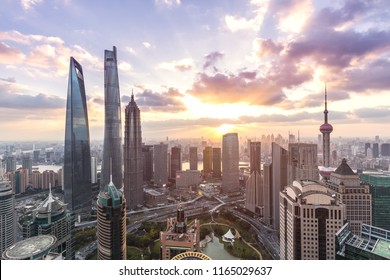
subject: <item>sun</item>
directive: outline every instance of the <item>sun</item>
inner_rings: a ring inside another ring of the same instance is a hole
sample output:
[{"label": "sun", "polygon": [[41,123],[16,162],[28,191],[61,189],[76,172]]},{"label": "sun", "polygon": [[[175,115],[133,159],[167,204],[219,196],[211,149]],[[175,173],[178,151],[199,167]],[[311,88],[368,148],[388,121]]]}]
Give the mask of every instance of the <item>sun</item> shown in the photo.
[{"label": "sun", "polygon": [[216,133],[219,135],[223,135],[228,133],[232,131],[235,126],[231,124],[224,124],[220,125],[220,126],[216,128]]}]

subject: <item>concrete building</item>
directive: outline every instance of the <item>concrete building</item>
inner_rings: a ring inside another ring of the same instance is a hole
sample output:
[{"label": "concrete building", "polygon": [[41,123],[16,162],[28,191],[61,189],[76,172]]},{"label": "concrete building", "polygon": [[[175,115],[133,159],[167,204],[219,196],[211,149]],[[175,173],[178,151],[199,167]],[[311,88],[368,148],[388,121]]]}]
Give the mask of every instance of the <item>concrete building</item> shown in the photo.
[{"label": "concrete building", "polygon": [[55,187],[56,185],[56,176],[57,174],[52,170],[46,170],[42,172],[42,188],[45,189],[49,189],[49,186]]},{"label": "concrete building", "polygon": [[91,157],[91,182],[92,184],[96,184],[97,182],[97,158],[95,157]]},{"label": "concrete building", "polygon": [[127,205],[127,209],[134,209],[143,204],[143,182],[142,149],[142,142],[141,119],[140,111],[134,99],[134,95],[132,93],[131,98],[125,110],[125,127],[124,160],[124,189]]},{"label": "concrete building", "polygon": [[245,208],[255,214],[261,217],[264,215],[264,207],[263,203],[264,199],[263,191],[263,187],[261,175],[256,171],[253,171],[246,182],[246,193]]},{"label": "concrete building", "polygon": [[23,155],[22,162],[22,167],[23,169],[27,169],[28,171],[28,173],[29,177],[32,173],[32,157],[31,159],[30,155],[25,155],[24,157]]},{"label": "concrete building", "polygon": [[328,188],[336,193],[338,198],[346,205],[346,218],[350,224],[352,232],[358,236],[360,233],[361,224],[366,224],[371,225],[372,221],[372,195],[370,192],[370,188],[368,184],[361,184],[360,181],[359,175],[354,173],[353,171],[347,163],[346,159],[343,159],[342,162],[336,170],[330,174],[330,179],[325,183]]},{"label": "concrete building", "polygon": [[143,174],[143,178],[144,182],[149,182],[152,180],[153,176],[153,147],[152,145],[148,145],[142,144],[142,158]]},{"label": "concrete building", "polygon": [[99,260],[126,260],[126,200],[122,191],[116,188],[112,181],[99,192],[97,203],[97,236],[98,244],[97,248]]},{"label": "concrete building", "polygon": [[42,189],[43,187],[43,180],[42,173],[37,170],[34,170],[31,177],[31,183],[33,188],[38,189]]},{"label": "concrete building", "polygon": [[185,217],[184,210],[181,206],[178,206],[176,213],[176,218],[167,218],[167,230],[160,232],[161,252],[161,260],[169,260],[178,255],[185,252],[200,252],[200,225],[199,220],[195,219],[191,226],[188,225]]},{"label": "concrete building", "polygon": [[345,217],[345,207],[341,202],[326,186],[314,181],[300,180],[302,181],[295,181],[284,189],[280,194],[280,259],[285,260],[332,260],[336,259],[335,243],[335,234],[343,225]]},{"label": "concrete building", "polygon": [[181,171],[182,169],[181,152],[181,148],[179,147],[173,147],[172,146],[171,151],[170,172],[170,178],[175,179],[177,171]]},{"label": "concrete building", "polygon": [[229,133],[224,135],[223,134],[222,147],[222,192],[227,193],[233,193],[239,191],[239,150],[238,133]]},{"label": "concrete building", "polygon": [[256,142],[250,141],[249,143],[249,147],[250,167],[250,174],[251,174],[255,171],[257,171],[260,175],[261,173],[261,142]]},{"label": "concrete building", "polygon": [[213,169],[213,165],[212,167],[213,162],[213,158],[212,147],[210,146],[206,146],[203,151],[203,171],[204,175],[212,174],[211,173]]},{"label": "concrete building", "polygon": [[202,179],[201,176],[201,172],[196,170],[187,170],[185,171],[177,171],[176,174],[176,188],[180,189],[184,188],[193,187],[197,187],[200,183]]},{"label": "concrete building", "polygon": [[153,189],[145,189],[144,192],[145,200],[145,204],[147,207],[151,207],[151,208],[160,206],[168,204],[167,195],[159,192]]},{"label": "concrete building", "polygon": [[68,206],[59,199],[53,196],[51,191],[51,187],[49,187],[49,195],[34,211],[33,217],[29,220],[25,221],[22,226],[23,230],[23,238],[29,238],[34,236],[51,235],[55,236],[56,240],[53,246],[52,251],[60,255],[65,259],[70,260],[75,258],[74,238],[73,234],[75,219],[74,214],[66,210]]},{"label": "concrete building", "polygon": [[168,145],[163,143],[159,143],[161,144],[154,145],[153,149],[154,171],[154,183],[160,186],[166,185],[168,182]]},{"label": "concrete building", "polygon": [[288,150],[288,184],[290,184],[295,180],[301,180],[305,179],[310,180],[319,180],[319,176],[317,148],[317,144],[293,143],[289,143]]},{"label": "concrete building", "polygon": [[197,147],[190,147],[189,150],[189,165],[190,170],[198,170],[198,158]]},{"label": "concrete building", "polygon": [[221,178],[222,173],[222,169],[221,164],[222,164],[221,153],[221,148],[217,147],[214,147],[212,150],[212,156],[213,162],[212,166],[213,170],[213,177],[216,178]]},{"label": "concrete building", "polygon": [[3,177],[0,177],[0,238],[0,256],[8,248],[16,242],[16,220],[15,201],[15,195],[11,185],[10,181],[3,179]]}]

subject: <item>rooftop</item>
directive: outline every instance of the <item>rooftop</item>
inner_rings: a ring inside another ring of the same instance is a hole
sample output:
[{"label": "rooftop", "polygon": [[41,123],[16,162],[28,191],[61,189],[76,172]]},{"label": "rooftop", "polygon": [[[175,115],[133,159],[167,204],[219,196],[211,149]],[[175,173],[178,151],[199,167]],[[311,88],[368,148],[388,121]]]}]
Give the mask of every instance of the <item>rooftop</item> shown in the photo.
[{"label": "rooftop", "polygon": [[386,259],[390,259],[390,242],[383,240],[378,240],[375,247],[374,246],[373,252],[378,255],[385,257]]},{"label": "rooftop", "polygon": [[338,168],[333,172],[340,175],[356,175],[347,163],[347,161],[344,157],[342,160],[342,162]]},{"label": "rooftop", "polygon": [[33,258],[38,255],[45,253],[48,253],[51,248],[57,240],[55,236],[47,235],[41,235],[33,237],[18,242],[13,245],[6,250],[3,254],[3,258],[8,259],[13,259],[20,260]]}]

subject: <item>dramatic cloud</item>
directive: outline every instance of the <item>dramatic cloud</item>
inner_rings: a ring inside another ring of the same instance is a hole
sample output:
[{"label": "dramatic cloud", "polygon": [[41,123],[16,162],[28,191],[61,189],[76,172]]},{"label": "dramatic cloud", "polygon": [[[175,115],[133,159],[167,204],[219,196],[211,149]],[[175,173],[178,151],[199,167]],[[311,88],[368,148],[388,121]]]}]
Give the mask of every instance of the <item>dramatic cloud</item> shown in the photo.
[{"label": "dramatic cloud", "polygon": [[[294,108],[295,109],[300,108],[298,109],[310,108],[321,107],[321,109],[324,105],[324,92],[320,93],[307,95],[302,98],[298,100],[284,100],[280,106],[286,109],[290,109]],[[332,90],[330,94],[328,91],[328,104],[337,101],[350,99],[350,95],[348,92],[344,91],[334,91]]]},{"label": "dramatic cloud", "polygon": [[22,62],[25,56],[24,54],[17,49],[10,46],[2,42],[0,42],[0,63],[5,64],[18,64]]},{"label": "dramatic cloud", "polygon": [[[153,111],[170,112],[178,112],[186,110],[186,106],[178,99],[184,96],[175,89],[171,88],[166,92],[162,93],[158,93],[147,90],[141,93],[135,94],[135,100],[137,104],[143,112]],[[130,96],[122,96],[122,102],[126,103],[130,101]]]},{"label": "dramatic cloud", "polygon": [[258,0],[256,1],[251,1],[251,6],[253,10],[254,17],[249,18],[232,15],[226,15],[224,19],[225,19],[225,23],[228,30],[232,32],[236,32],[242,30],[251,30],[256,31],[260,30],[264,20],[264,16],[267,10],[268,6],[268,0]]},{"label": "dramatic cloud", "polygon": [[157,69],[160,69],[174,71],[178,71],[182,72],[190,70],[194,67],[194,63],[192,59],[190,58],[185,58],[185,59],[170,61],[172,62],[166,62],[160,63],[157,67]]},{"label": "dramatic cloud", "polygon": [[378,108],[363,108],[355,110],[354,112],[358,118],[370,119],[377,118],[387,118],[387,120],[390,116],[390,107],[380,107]]},{"label": "dramatic cloud", "polygon": [[203,66],[203,69],[206,69],[211,66],[214,66],[217,61],[220,60],[224,57],[224,53],[218,52],[214,51],[216,52],[212,52],[207,55],[205,55],[205,62]]},{"label": "dramatic cloud", "polygon": [[271,39],[266,39],[258,38],[254,40],[253,45],[253,49],[256,55],[260,58],[276,55],[280,55],[278,54],[283,50],[283,46],[273,42]]}]

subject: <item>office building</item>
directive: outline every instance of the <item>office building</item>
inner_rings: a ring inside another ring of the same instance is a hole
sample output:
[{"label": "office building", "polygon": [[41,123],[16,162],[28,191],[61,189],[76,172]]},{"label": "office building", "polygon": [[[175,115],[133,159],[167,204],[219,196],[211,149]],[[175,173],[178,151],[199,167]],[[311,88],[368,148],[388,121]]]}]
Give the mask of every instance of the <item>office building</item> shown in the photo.
[{"label": "office building", "polygon": [[143,174],[143,178],[144,182],[149,182],[152,180],[153,176],[153,147],[152,145],[148,145],[142,144],[142,158]]},{"label": "office building", "polygon": [[189,150],[189,160],[190,170],[198,170],[198,160],[197,147],[190,147]]},{"label": "office building", "polygon": [[27,155],[22,158],[22,168],[28,170],[28,175],[30,176],[32,173],[32,158],[28,155]]},{"label": "office building", "polygon": [[198,219],[196,219],[188,226],[185,216],[183,207],[178,206],[176,213],[176,218],[167,218],[167,231],[160,232],[161,252],[161,260],[169,260],[178,255],[185,252],[200,252],[200,223]]},{"label": "office building", "polygon": [[263,187],[261,175],[257,171],[253,171],[246,182],[246,193],[245,208],[255,214],[261,217],[263,216],[264,209],[263,202],[264,198],[263,191]]},{"label": "office building", "polygon": [[285,260],[332,260],[336,259],[335,241],[335,236],[337,232],[343,225],[345,217],[345,207],[337,197],[328,190],[326,186],[314,181],[304,180],[294,182],[286,187],[280,194],[280,259]]},{"label": "office building", "polygon": [[97,182],[97,158],[95,157],[91,157],[91,182],[92,184],[96,184]]},{"label": "office building", "polygon": [[0,177],[0,225],[1,223],[0,232],[0,256],[8,248],[16,242],[16,226],[17,226],[15,206],[15,195],[12,189],[11,182]]},{"label": "office building", "polygon": [[371,196],[372,194],[372,225],[376,227],[382,228],[386,230],[390,230],[390,174],[382,172],[369,173],[363,172],[360,176],[361,183],[369,185]]},{"label": "office building", "polygon": [[116,188],[112,181],[99,192],[97,203],[97,220],[98,260],[126,260],[126,200],[122,191]]},{"label": "office building", "polygon": [[20,168],[16,170],[13,175],[13,186],[15,194],[18,194],[23,193],[26,191],[28,184],[29,180],[28,171],[27,169]]},{"label": "office building", "polygon": [[365,143],[365,155],[367,158],[368,154],[367,150],[370,149],[371,149],[371,143]]},{"label": "office building", "polygon": [[263,191],[264,197],[264,222],[275,229],[279,231],[279,194],[284,188],[287,184],[287,175],[288,155],[288,151],[283,148],[277,144],[273,142],[271,156],[272,154],[272,163],[264,165]]},{"label": "office building", "polygon": [[370,188],[368,184],[361,184],[360,181],[359,175],[354,173],[344,158],[338,168],[330,174],[330,179],[325,182],[328,189],[336,193],[337,197],[346,205],[346,218],[350,224],[352,232],[358,236],[360,233],[361,224],[366,224],[371,225],[372,221],[372,214],[371,210],[372,204],[372,196],[370,192]]},{"label": "office building", "polygon": [[6,172],[15,172],[16,170],[16,160],[14,156],[8,156],[5,158]]},{"label": "office building", "polygon": [[68,209],[78,214],[83,213],[89,215],[92,208],[91,173],[91,164],[90,145],[89,128],[83,70],[80,64],[71,56],[70,63],[70,67],[68,81],[68,86],[66,116],[65,138],[64,157],[64,166],[63,171],[64,175],[64,197],[65,201],[68,205]]},{"label": "office building", "polygon": [[175,179],[176,177],[176,172],[182,170],[181,153],[181,148],[179,147],[173,147],[172,146],[171,151],[170,172],[170,178]]},{"label": "office building", "polygon": [[388,143],[382,143],[381,146],[381,151],[380,153],[382,157],[389,157],[390,155],[390,144]]},{"label": "office building", "polygon": [[212,149],[212,162],[213,162],[212,166],[213,174],[213,178],[221,178],[222,173],[222,169],[221,164],[222,164],[221,153],[221,148],[217,147],[216,147]]},{"label": "office building", "polygon": [[250,165],[250,174],[251,174],[255,171],[257,171],[260,175],[261,171],[261,142],[256,142],[250,141],[249,143],[249,147]]},{"label": "office building", "polygon": [[233,193],[239,191],[239,150],[238,133],[229,133],[224,135],[223,134],[222,147],[222,192],[227,193]]},{"label": "office building", "polygon": [[139,206],[143,205],[143,177],[142,154],[142,143],[141,120],[140,111],[134,99],[134,94],[132,93],[130,101],[126,107],[125,112],[125,133],[124,156],[124,190],[128,209],[134,209]]},{"label": "office building", "polygon": [[346,223],[336,234],[336,250],[337,254],[336,259],[341,260],[390,260],[390,231],[380,228],[364,224],[361,225],[360,235],[353,234],[348,223]]},{"label": "office building", "polygon": [[75,258],[75,251],[74,242],[75,242],[73,234],[75,219],[74,214],[67,210],[67,205],[63,203],[60,199],[53,196],[51,190],[51,185],[49,188],[49,195],[34,211],[34,215],[28,220],[23,223],[23,238],[29,238],[34,236],[49,235],[55,236],[56,240],[54,243],[52,251],[59,254],[65,259],[70,260]]},{"label": "office building", "polygon": [[193,187],[195,188],[200,184],[201,180],[201,175],[200,171],[196,170],[188,170],[184,171],[176,171],[176,188],[180,189],[183,188]]},{"label": "office building", "polygon": [[320,132],[322,133],[323,137],[323,144],[322,148],[323,156],[322,165],[326,168],[330,166],[330,135],[333,130],[333,126],[332,125],[328,123],[328,117],[327,102],[327,98],[326,85],[325,87],[325,103],[324,118],[324,122],[325,123],[320,126]]},{"label": "office building", "polygon": [[40,150],[34,150],[33,153],[33,162],[35,163],[39,163],[40,159]]},{"label": "office building", "polygon": [[118,188],[122,188],[123,183],[122,168],[122,135],[121,112],[121,101],[120,97],[119,84],[116,47],[114,46],[112,51],[108,50],[104,50],[104,77],[105,115],[104,138],[103,157],[102,164],[100,185],[105,186],[109,183],[111,171],[112,169],[112,178],[114,185]]},{"label": "office building", "polygon": [[375,158],[379,158],[379,144],[377,143],[373,143],[373,147],[372,149],[373,153],[373,157]]},{"label": "office building", "polygon": [[166,205],[168,202],[167,195],[159,192],[153,189],[146,189],[144,190],[145,202],[145,206],[150,207],[156,207]]},{"label": "office building", "polygon": [[153,149],[154,171],[154,183],[158,185],[159,186],[163,186],[167,184],[168,182],[168,145],[163,143],[159,143],[161,144],[154,145]]},{"label": "office building", "polygon": [[288,150],[288,184],[290,184],[295,180],[301,180],[305,179],[312,180],[319,180],[319,175],[317,149],[317,144],[293,143],[289,143]]},{"label": "office building", "polygon": [[206,146],[203,151],[203,171],[204,175],[206,175],[211,174],[212,170],[213,158],[212,147],[210,146]]}]

